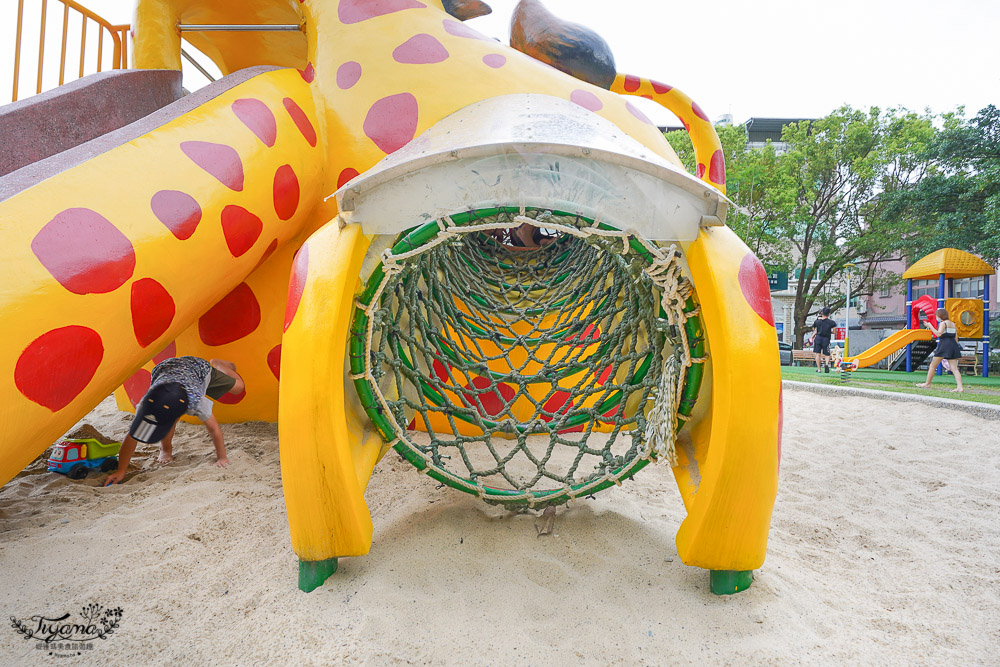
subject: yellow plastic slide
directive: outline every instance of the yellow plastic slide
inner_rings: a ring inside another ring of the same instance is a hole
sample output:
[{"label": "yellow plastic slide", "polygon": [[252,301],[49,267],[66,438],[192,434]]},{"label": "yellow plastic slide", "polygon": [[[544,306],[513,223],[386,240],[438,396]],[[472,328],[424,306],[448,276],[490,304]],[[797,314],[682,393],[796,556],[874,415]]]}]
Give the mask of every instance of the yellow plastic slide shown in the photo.
[{"label": "yellow plastic slide", "polygon": [[845,362],[855,362],[855,369],[871,366],[908,344],[923,340],[930,340],[933,335],[929,329],[904,329],[893,334],[855,357],[845,357]]}]

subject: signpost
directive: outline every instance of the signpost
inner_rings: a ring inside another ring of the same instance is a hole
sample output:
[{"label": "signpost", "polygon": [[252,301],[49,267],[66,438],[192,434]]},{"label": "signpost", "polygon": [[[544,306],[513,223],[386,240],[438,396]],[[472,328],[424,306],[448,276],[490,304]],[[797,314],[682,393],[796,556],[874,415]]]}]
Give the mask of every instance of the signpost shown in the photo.
[{"label": "signpost", "polygon": [[770,291],[784,291],[788,289],[788,272],[779,270],[769,269],[768,272],[768,279]]}]

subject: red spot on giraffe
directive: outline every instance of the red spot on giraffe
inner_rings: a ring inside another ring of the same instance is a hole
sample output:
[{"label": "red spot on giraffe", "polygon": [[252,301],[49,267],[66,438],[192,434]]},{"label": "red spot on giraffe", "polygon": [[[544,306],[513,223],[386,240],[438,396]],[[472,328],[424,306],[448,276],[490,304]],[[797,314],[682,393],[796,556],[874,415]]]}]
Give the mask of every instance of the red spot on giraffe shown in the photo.
[{"label": "red spot on giraffe", "polygon": [[296,253],[293,263],[289,283],[284,325],[284,331],[287,331],[295,316],[303,294],[308,272],[308,249],[306,243]]},{"label": "red spot on giraffe", "polygon": [[276,250],[278,246],[278,239],[273,239],[271,243],[267,247],[255,266],[254,271],[266,262]]},{"label": "red spot on giraffe", "polygon": [[55,412],[69,405],[87,386],[93,378],[103,358],[103,343],[97,332],[87,327],[71,325],[46,332],[34,340],[21,352],[14,369],[14,379],[16,387],[28,399]]},{"label": "red spot on giraffe", "polygon": [[151,278],[143,278],[133,283],[131,287],[131,310],[134,334],[139,345],[144,348],[148,346],[166,332],[173,320],[176,311],[173,299],[164,287],[158,282]]},{"label": "red spot on giraffe", "polygon": [[[506,405],[510,403],[516,395],[516,391],[509,385],[501,382],[496,384],[496,388],[491,391],[487,391],[480,393],[462,393],[469,406],[473,407],[483,416],[496,416],[502,413]],[[490,388],[491,382],[486,378],[479,376],[472,376],[471,385],[467,384],[464,388],[470,392],[474,389],[485,390]]]},{"label": "red spot on giraffe", "polygon": [[76,294],[101,294],[111,292],[122,286],[133,275],[136,261],[133,247],[128,238],[104,217],[92,210],[84,208],[70,208],[59,213],[41,229],[31,242],[31,249],[40,262],[63,287]]},{"label": "red spot on giraffe", "polygon": [[597,111],[603,108],[603,104],[599,98],[594,94],[588,91],[577,89],[570,94],[570,100],[576,104],[591,111]]},{"label": "red spot on giraffe", "polygon": [[200,318],[198,323],[199,335],[203,343],[210,346],[219,346],[241,339],[256,330],[260,323],[261,313],[259,304],[251,288],[245,283],[241,283]]},{"label": "red spot on giraffe", "polygon": [[244,391],[238,394],[226,393],[216,401],[222,404],[226,404],[231,405],[240,403],[246,396],[246,388],[244,388]]},{"label": "red spot on giraffe", "polygon": [[317,137],[315,129],[304,111],[299,107],[295,101],[290,98],[284,98],[283,103],[287,111],[295,124],[310,146],[315,147],[317,143]]},{"label": "red spot on giraffe", "polygon": [[652,121],[640,110],[629,102],[626,100],[626,108],[633,116],[647,124],[653,125]]},{"label": "red spot on giraffe", "polygon": [[482,61],[488,66],[495,69],[504,66],[507,60],[504,55],[498,54],[488,54],[483,57]]},{"label": "red spot on giraffe", "polygon": [[286,164],[278,168],[275,174],[273,185],[273,198],[275,211],[279,219],[284,220],[290,219],[297,209],[300,194],[299,183],[292,167]]},{"label": "red spot on giraffe", "polygon": [[157,364],[169,358],[176,357],[176,342],[174,340],[153,358],[154,364]]},{"label": "red spot on giraffe", "polygon": [[418,106],[416,98],[410,93],[401,93],[380,99],[374,103],[367,113],[363,126],[364,133],[384,152],[388,154],[397,150],[413,139],[418,123]]},{"label": "red spot on giraffe", "polygon": [[263,225],[261,221],[256,215],[237,205],[228,205],[223,210],[221,216],[221,223],[228,248],[234,257],[240,257],[252,248],[263,230]]},{"label": "red spot on giraffe", "polygon": [[653,100],[653,98],[652,96],[647,94],[642,94],[644,95],[640,95],[640,97],[645,98],[643,99]]},{"label": "red spot on giraffe", "polygon": [[721,185],[725,184],[725,163],[723,151],[721,149],[715,151],[710,159],[709,172],[709,178],[713,183],[717,183]]},{"label": "red spot on giraffe", "polygon": [[447,367],[440,360],[435,358],[432,363],[433,372],[440,382],[444,383],[448,383],[450,380]]},{"label": "red spot on giraffe", "polygon": [[626,75],[623,81],[623,87],[625,91],[630,92],[634,92],[638,90],[640,86],[641,82],[640,78],[633,75]]},{"label": "red spot on giraffe", "polygon": [[655,93],[660,94],[664,94],[668,92],[674,88],[669,85],[664,84],[654,80],[650,80],[650,83]]},{"label": "red spot on giraffe", "polygon": [[246,98],[237,100],[232,105],[232,110],[241,122],[245,125],[268,147],[274,147],[277,129],[275,117],[265,103],[257,99]]},{"label": "red spot on giraffe", "polygon": [[352,24],[388,14],[413,8],[423,8],[427,6],[417,0],[341,0],[338,9],[338,19],[345,24]]},{"label": "red spot on giraffe", "polygon": [[123,386],[130,402],[134,408],[143,398],[149,390],[151,382],[151,373],[144,369],[140,369],[125,381]]},{"label": "red spot on giraffe", "polygon": [[397,62],[404,64],[432,64],[441,62],[449,58],[449,53],[442,43],[430,34],[421,33],[415,35],[393,50],[393,59]]},{"label": "red spot on giraffe", "polygon": [[235,149],[226,145],[201,141],[185,141],[180,144],[181,149],[189,159],[218,180],[228,188],[237,192],[242,191],[244,182],[244,174],[241,160]]},{"label": "red spot on giraffe", "polygon": [[195,199],[186,193],[173,190],[161,190],[154,194],[150,202],[151,210],[160,222],[166,226],[178,240],[185,240],[191,237],[195,231],[201,219],[202,213],[200,206]]},{"label": "red spot on giraffe", "polygon": [[696,166],[696,178],[702,178],[706,172],[706,165],[699,162]]},{"label": "red spot on giraffe", "polygon": [[708,117],[698,104],[692,101],[692,109],[696,116],[705,121],[709,121]]},{"label": "red spot on giraffe", "polygon": [[450,19],[444,19],[443,24],[445,31],[454,36],[485,41],[492,41],[490,38],[479,32],[458,21]]},{"label": "red spot on giraffe", "polygon": [[303,70],[298,70],[300,75],[304,81],[308,83],[312,83],[315,78],[315,69],[312,63],[310,61]]},{"label": "red spot on giraffe", "polygon": [[770,289],[766,271],[758,258],[751,253],[747,253],[741,262],[738,274],[738,281],[745,299],[754,311],[770,326],[774,326],[774,321],[771,303]]},{"label": "red spot on giraffe", "polygon": [[277,380],[280,380],[280,376],[281,344],[278,344],[269,351],[267,355],[267,364],[272,373]]},{"label": "red spot on giraffe", "polygon": [[344,63],[338,68],[336,78],[338,87],[345,90],[354,86],[360,78],[362,73],[362,68],[359,62],[349,61]]},{"label": "red spot on giraffe", "polygon": [[338,189],[355,177],[359,175],[359,173],[356,169],[348,167],[342,170],[338,177],[337,185]]}]

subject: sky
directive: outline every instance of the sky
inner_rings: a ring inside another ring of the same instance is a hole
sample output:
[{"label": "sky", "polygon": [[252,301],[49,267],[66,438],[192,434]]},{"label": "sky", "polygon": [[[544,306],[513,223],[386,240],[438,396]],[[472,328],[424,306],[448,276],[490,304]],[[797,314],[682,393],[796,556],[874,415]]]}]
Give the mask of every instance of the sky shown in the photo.
[{"label": "sky", "polygon": [[[845,103],[857,108],[897,107],[941,113],[963,105],[969,117],[988,104],[1000,104],[1000,0],[907,0],[843,0],[820,2],[805,0],[718,0],[714,3],[661,0],[544,0],[547,7],[560,18],[594,28],[610,45],[620,72],[653,78],[685,91],[714,119],[729,113],[737,123],[752,117],[819,118]],[[0,53],[8,66],[0,68],[0,91],[9,102],[11,69],[8,51],[13,52],[16,2],[3,0],[0,9]],[[510,18],[517,0],[487,0],[494,13],[468,22],[476,30],[508,42]],[[82,4],[115,23],[131,22],[134,0],[80,0]],[[45,49],[57,55],[61,13],[50,1],[50,35]],[[654,103],[638,99],[649,116],[660,125],[677,125],[677,119]],[[35,54],[23,53],[22,76],[33,92]],[[185,84],[190,90],[205,84],[205,78],[193,71],[185,73]],[[38,0],[25,0],[26,16],[37,23]],[[25,34],[38,35],[26,21]]]}]

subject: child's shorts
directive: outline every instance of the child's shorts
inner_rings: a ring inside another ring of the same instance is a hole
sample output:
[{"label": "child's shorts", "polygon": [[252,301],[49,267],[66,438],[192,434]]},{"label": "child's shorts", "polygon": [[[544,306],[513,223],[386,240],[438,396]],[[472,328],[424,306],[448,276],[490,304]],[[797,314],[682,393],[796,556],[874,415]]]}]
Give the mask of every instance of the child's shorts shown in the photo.
[{"label": "child's shorts", "polygon": [[205,393],[211,399],[217,400],[230,391],[236,383],[236,379],[212,367],[210,381],[207,389]]}]

